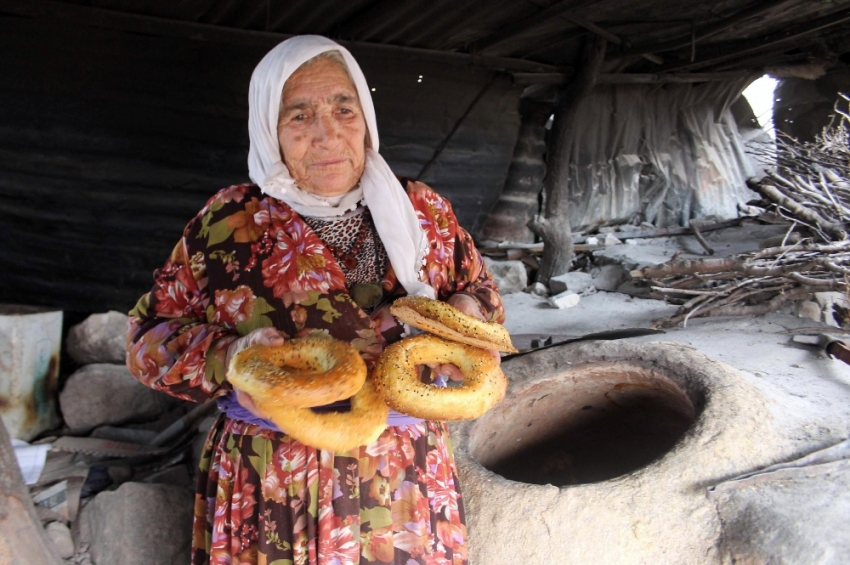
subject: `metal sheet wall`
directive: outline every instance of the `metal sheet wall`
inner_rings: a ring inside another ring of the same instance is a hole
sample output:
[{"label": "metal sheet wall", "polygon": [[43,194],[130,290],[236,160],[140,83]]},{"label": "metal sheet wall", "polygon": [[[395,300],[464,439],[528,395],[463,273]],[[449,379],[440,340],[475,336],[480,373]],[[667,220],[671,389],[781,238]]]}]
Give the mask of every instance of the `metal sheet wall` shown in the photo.
[{"label": "metal sheet wall", "polygon": [[[247,85],[254,65],[271,46],[241,46],[125,33],[36,19],[1,17],[0,22],[0,246],[0,302],[39,304],[80,311],[126,310],[151,286],[151,271],[162,264],[186,222],[218,188],[247,180]],[[387,50],[356,49],[355,53],[373,87],[384,154],[398,173],[414,177],[492,76],[490,72],[435,60],[414,60]],[[518,92],[505,77],[496,77],[424,180],[452,200],[462,224],[477,231],[502,188],[518,131]]]}]

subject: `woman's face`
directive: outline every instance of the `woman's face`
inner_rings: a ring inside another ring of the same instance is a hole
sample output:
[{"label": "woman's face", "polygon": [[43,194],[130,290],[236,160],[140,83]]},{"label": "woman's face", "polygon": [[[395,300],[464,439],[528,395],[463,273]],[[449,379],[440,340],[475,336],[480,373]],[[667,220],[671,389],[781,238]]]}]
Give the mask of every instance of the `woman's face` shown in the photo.
[{"label": "woman's face", "polygon": [[284,88],[277,133],[283,160],[300,189],[325,197],[342,195],[352,189],[360,179],[365,165],[365,147],[366,123],[356,90],[347,72],[336,63],[327,59],[319,59],[309,66],[300,68],[288,78]]}]

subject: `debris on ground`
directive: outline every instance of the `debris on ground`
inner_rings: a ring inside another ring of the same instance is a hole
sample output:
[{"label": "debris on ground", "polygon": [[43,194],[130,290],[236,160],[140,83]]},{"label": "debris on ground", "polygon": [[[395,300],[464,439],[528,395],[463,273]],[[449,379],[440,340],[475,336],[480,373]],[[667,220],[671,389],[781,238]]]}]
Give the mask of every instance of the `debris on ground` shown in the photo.
[{"label": "debris on ground", "polygon": [[[691,220],[688,227],[657,228],[649,224],[591,227],[587,233],[575,233],[575,270],[549,280],[551,293],[556,295],[568,290],[582,294],[578,281],[589,274],[593,288],[660,300],[679,307],[676,313],[656,321],[656,327],[672,327],[700,317],[717,316],[762,315],[787,306],[801,311],[799,315],[850,330],[850,307],[846,296],[850,290],[850,244],[846,223],[850,217],[850,112],[842,108],[850,105],[850,98],[843,97],[836,109],[836,119],[812,142],[803,143],[780,135],[775,145],[754,149],[764,160],[775,164],[760,181],[750,180],[747,185],[762,198],[739,208],[740,218],[729,220],[710,218]],[[542,244],[514,244],[504,242],[482,249],[494,266],[502,257],[523,263],[533,281],[543,250]],[[551,299],[554,307],[565,301]],[[806,302],[806,306],[788,306]]]},{"label": "debris on ground", "polygon": [[28,475],[29,492],[46,538],[66,565],[123,565],[184,562],[188,559],[191,536],[193,498],[199,460],[204,440],[218,413],[214,400],[202,405],[181,401],[145,386],[134,379],[124,365],[127,316],[116,312],[94,315],[70,329],[66,352],[80,366],[68,377],[58,397],[65,424],[30,444],[17,441],[14,449],[20,466]]}]

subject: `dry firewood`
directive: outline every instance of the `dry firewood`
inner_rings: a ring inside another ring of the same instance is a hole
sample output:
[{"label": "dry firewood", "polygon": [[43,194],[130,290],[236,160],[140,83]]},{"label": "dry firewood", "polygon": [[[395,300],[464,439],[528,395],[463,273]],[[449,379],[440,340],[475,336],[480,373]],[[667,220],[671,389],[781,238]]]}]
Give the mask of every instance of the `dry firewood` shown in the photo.
[{"label": "dry firewood", "polygon": [[832,240],[842,240],[846,239],[846,232],[839,226],[829,221],[816,212],[784,194],[773,185],[764,180],[757,182],[751,180],[747,182],[748,187],[782,207],[784,207],[797,217],[809,224],[814,226],[819,230],[830,236]]},{"label": "dry firewood", "polygon": [[706,251],[710,255],[714,255],[715,251],[710,247],[698,228],[696,224],[691,224],[691,229],[694,236],[700,244]]},{"label": "dry firewood", "polygon": [[[842,96],[834,121],[812,142],[801,143],[779,133],[775,144],[759,146],[754,153],[773,169],[760,182],[748,181],[748,185],[771,203],[761,218],[777,217],[789,221],[790,227],[780,246],[726,258],[674,259],[662,265],[648,267],[632,272],[632,277],[647,280],[653,296],[680,305],[674,315],[656,322],[656,328],[688,323],[688,319],[709,316],[758,315],[774,311],[789,301],[802,299],[814,292],[832,290],[850,293],[850,243],[844,225],[850,214],[850,110],[843,109],[850,103],[850,98]],[[799,233],[799,242],[789,239],[792,232]],[[695,237],[701,228],[697,226]]]},{"label": "dry firewood", "polygon": [[714,317],[719,316],[742,316],[746,315],[750,316],[763,315],[777,310],[786,302],[803,298],[812,293],[814,289],[802,288],[798,288],[787,292],[778,294],[767,302],[752,305],[734,304],[726,305],[711,312],[710,316]]}]

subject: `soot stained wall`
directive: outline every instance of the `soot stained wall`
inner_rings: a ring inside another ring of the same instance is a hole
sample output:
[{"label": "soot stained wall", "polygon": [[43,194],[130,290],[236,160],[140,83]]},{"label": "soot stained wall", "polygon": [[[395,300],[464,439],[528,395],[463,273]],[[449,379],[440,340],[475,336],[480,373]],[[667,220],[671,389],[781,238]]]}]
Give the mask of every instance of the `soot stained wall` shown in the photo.
[{"label": "soot stained wall", "polygon": [[[839,101],[839,92],[850,96],[850,67],[833,68],[824,76],[814,81],[796,78],[781,79],[775,91],[774,114],[774,124],[776,129],[801,141],[813,141],[829,123],[834,113],[835,104]],[[847,104],[842,101],[841,108],[846,110]]]},{"label": "soot stained wall", "polygon": [[[0,264],[0,302],[39,304],[80,311],[127,310],[151,285],[151,272],[162,264],[188,221],[218,188],[247,180],[247,86],[254,66],[272,45],[251,47],[133,34],[37,19],[0,17]],[[433,151],[493,75],[489,72],[439,60],[420,60],[382,49],[352,49],[374,89],[383,154],[398,173],[415,178]],[[463,226],[478,231],[503,186],[519,124],[517,109],[519,92],[506,77],[497,77],[423,180],[451,199]]]}]

